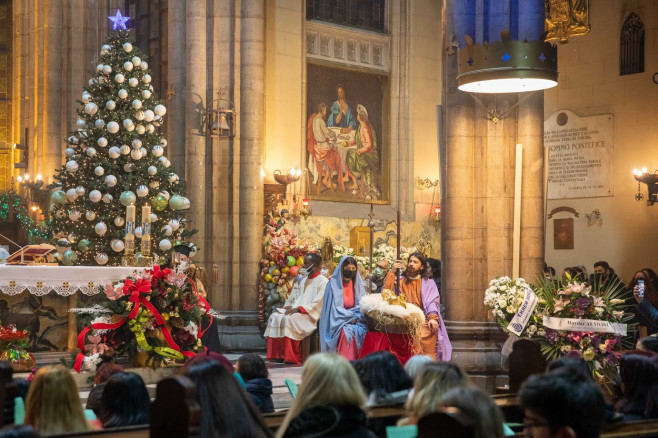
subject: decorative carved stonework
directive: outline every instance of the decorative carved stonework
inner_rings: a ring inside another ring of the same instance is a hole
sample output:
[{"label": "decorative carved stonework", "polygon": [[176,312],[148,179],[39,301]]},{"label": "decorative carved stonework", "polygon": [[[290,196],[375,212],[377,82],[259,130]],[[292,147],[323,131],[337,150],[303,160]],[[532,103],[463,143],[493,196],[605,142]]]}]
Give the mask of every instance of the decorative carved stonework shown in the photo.
[{"label": "decorative carved stonework", "polygon": [[317,53],[316,42],[317,38],[317,34],[313,33],[307,33],[306,38],[307,53],[313,54]]},{"label": "decorative carved stonework", "polygon": [[587,34],[591,29],[588,18],[588,0],[545,0],[545,29],[547,32],[546,41],[554,40],[558,40],[562,43],[567,43],[570,36],[578,36]]},{"label": "decorative carved stonework", "polygon": [[338,59],[342,59],[343,57],[343,40],[338,38],[334,38],[334,57]]},{"label": "decorative carved stonework", "polygon": [[340,64],[384,72],[390,72],[390,37],[386,35],[380,35],[359,30],[343,28],[328,24],[311,21],[306,21],[306,51],[308,59],[329,60]]},{"label": "decorative carved stonework", "polygon": [[382,65],[382,47],[378,45],[375,45],[373,51],[374,61],[373,61],[375,65],[380,66]]},{"label": "decorative carved stonework", "polygon": [[323,56],[330,56],[329,53],[329,45],[330,37],[325,35],[322,35],[320,41],[320,54]]},{"label": "decorative carved stonework", "polygon": [[360,59],[361,63],[368,64],[369,62],[369,49],[370,45],[368,43],[362,42],[361,41],[360,48]]},{"label": "decorative carved stonework", "polygon": [[348,41],[348,60],[351,61],[356,61],[356,42],[354,41]]}]

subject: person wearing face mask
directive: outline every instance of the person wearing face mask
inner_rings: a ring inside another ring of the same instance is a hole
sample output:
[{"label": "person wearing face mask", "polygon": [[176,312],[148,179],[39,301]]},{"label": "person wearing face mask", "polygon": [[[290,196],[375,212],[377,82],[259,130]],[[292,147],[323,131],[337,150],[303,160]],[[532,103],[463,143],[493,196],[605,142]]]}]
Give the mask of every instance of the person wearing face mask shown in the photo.
[{"label": "person wearing face mask", "polygon": [[300,345],[301,341],[315,331],[322,308],[322,302],[328,279],[320,273],[322,259],[318,254],[310,253],[304,259],[304,264],[300,271],[302,276],[301,280],[296,281],[283,308],[276,309],[270,316],[264,335],[267,340],[267,360],[282,359],[287,363],[302,364]]},{"label": "person wearing face mask", "polygon": [[380,260],[376,262],[372,274],[372,278],[371,285],[372,293],[381,293],[382,288],[384,283],[384,280],[389,268],[389,262],[386,260]]},{"label": "person wearing face mask", "polygon": [[[438,290],[434,281],[431,276],[431,270],[423,253],[415,252],[409,256],[407,267],[398,279],[400,292],[405,294],[407,302],[415,305],[422,309],[425,314],[426,322],[421,331],[421,341],[424,353],[434,358],[445,361],[450,361],[452,349],[440,312],[440,299]],[[383,289],[395,290],[396,272],[404,268],[400,259],[393,264],[394,271],[389,273],[385,279]]]},{"label": "person wearing face mask", "polygon": [[361,314],[359,308],[359,301],[365,294],[364,283],[359,273],[356,260],[350,256],[345,256],[341,260],[331,277],[326,289],[319,326],[320,341],[322,352],[336,352],[350,361],[357,358],[367,331],[364,318]]}]

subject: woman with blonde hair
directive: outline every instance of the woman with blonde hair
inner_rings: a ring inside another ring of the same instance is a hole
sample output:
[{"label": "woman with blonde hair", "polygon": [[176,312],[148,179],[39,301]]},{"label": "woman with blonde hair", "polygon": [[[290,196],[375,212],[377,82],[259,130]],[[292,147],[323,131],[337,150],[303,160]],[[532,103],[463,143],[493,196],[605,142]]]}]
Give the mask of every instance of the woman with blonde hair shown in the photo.
[{"label": "woman with blonde hair", "polygon": [[428,362],[422,369],[415,380],[413,397],[408,400],[406,404],[407,416],[398,422],[399,425],[403,425],[416,424],[420,417],[429,413],[434,412],[437,404],[447,392],[456,387],[461,387],[470,386],[470,382],[464,371],[458,366],[448,362]]},{"label": "woman with blonde hair", "polygon": [[356,372],[346,359],[334,353],[321,353],[312,355],[305,363],[302,374],[302,385],[277,434],[277,438],[293,438],[311,435],[315,437],[376,437],[365,427],[366,417],[362,409],[366,401],[366,397]]},{"label": "woman with blonde hair", "polygon": [[69,370],[59,364],[58,366],[47,366],[40,369],[36,374],[30,385],[26,403],[25,424],[33,427],[44,436],[86,431],[90,429],[89,425],[85,417],[78,393],[78,389]]}]

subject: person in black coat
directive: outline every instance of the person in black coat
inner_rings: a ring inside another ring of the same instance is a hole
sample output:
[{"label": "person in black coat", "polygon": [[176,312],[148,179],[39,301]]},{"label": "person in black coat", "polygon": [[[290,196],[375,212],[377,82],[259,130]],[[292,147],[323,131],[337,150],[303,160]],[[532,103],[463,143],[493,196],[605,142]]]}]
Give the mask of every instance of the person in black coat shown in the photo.
[{"label": "person in black coat", "polygon": [[258,354],[252,353],[248,353],[241,356],[236,363],[236,371],[243,379],[245,383],[247,392],[258,409],[262,413],[270,413],[274,412],[274,408],[272,398],[272,384],[264,361]]}]

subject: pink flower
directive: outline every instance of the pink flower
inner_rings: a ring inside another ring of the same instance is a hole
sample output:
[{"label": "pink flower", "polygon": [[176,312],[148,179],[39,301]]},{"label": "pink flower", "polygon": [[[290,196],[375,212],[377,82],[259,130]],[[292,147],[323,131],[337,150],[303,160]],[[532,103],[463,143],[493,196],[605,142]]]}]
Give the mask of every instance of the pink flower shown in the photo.
[{"label": "pink flower", "polygon": [[556,313],[564,309],[565,307],[569,302],[568,300],[555,299],[554,302],[554,306],[553,313]]},{"label": "pink flower", "polygon": [[94,336],[95,335],[88,335],[87,338],[90,344],[85,345],[85,350],[92,355],[95,354],[102,354],[109,348],[105,343],[101,343],[102,338],[98,335]]},{"label": "pink flower", "polygon": [[135,279],[137,280],[139,279],[143,279],[149,281],[149,282],[152,281],[152,272],[150,269],[142,271],[140,274],[137,275]]},{"label": "pink flower", "polygon": [[165,278],[165,282],[169,284],[180,288],[184,285],[187,278],[188,277],[184,274],[176,274],[176,273],[172,271]]},{"label": "pink flower", "polygon": [[600,297],[593,297],[593,305],[596,307],[602,307],[605,305],[604,300]]},{"label": "pink flower", "polygon": [[112,284],[107,284],[105,287],[104,292],[109,300],[116,300],[124,296],[123,289],[123,283],[119,283],[115,286],[111,285]]}]

